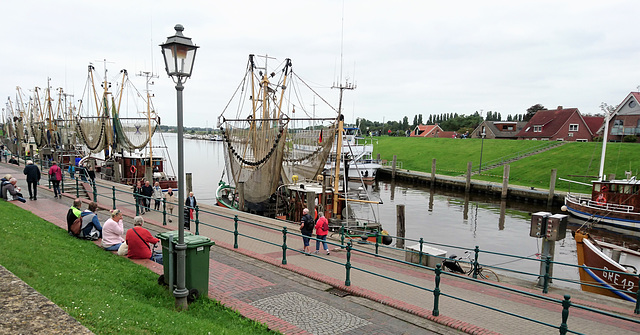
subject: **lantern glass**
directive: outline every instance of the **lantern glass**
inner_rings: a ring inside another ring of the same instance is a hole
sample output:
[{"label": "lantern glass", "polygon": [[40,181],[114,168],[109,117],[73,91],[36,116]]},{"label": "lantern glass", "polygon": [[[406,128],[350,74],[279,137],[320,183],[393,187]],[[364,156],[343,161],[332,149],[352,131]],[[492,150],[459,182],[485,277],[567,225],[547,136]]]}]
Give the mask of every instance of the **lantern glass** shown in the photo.
[{"label": "lantern glass", "polygon": [[176,35],[169,37],[166,43],[161,45],[163,57],[165,61],[166,70],[169,76],[176,77],[190,77],[193,67],[196,51],[198,46],[193,45],[191,39],[183,36],[182,33],[183,27],[177,24],[176,29]]}]

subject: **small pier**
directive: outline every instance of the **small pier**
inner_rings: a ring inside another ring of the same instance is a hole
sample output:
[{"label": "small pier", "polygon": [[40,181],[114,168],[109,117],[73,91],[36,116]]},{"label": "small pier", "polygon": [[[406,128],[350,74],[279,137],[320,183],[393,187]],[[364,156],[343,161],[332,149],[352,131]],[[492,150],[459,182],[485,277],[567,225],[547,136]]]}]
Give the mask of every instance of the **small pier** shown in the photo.
[{"label": "small pier", "polygon": [[[398,180],[421,185],[437,186],[446,189],[458,190],[464,192],[468,189],[470,192],[526,202],[531,202],[544,204],[548,202],[550,197],[550,190],[516,185],[507,185],[506,196],[503,192],[504,184],[478,180],[472,180],[466,177],[457,177],[403,169],[393,169],[392,167],[384,166],[378,170],[378,177],[387,180],[392,180],[395,173],[395,180]],[[552,204],[563,204],[566,192],[554,191],[552,197]]]}]

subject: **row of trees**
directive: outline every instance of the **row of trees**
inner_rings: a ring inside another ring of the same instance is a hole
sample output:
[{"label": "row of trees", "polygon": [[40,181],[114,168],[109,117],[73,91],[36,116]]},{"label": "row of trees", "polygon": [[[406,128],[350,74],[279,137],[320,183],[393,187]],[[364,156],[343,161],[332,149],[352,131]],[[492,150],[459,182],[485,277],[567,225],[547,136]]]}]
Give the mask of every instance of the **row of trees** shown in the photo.
[{"label": "row of trees", "polygon": [[497,112],[489,111],[484,116],[477,111],[471,115],[460,115],[456,113],[433,114],[429,116],[426,122],[423,122],[423,114],[418,114],[413,117],[413,123],[409,124],[409,119],[406,115],[401,121],[387,121],[385,124],[377,121],[372,121],[362,118],[356,120],[357,124],[362,131],[368,131],[380,134],[388,134],[390,129],[392,135],[403,136],[409,131],[412,131],[418,125],[424,124],[429,125],[437,124],[445,131],[455,131],[462,134],[467,131],[471,132],[483,121],[529,121],[538,110],[545,110],[546,108],[540,104],[536,104],[527,109],[525,114],[508,115],[506,119],[503,120],[501,113]]}]

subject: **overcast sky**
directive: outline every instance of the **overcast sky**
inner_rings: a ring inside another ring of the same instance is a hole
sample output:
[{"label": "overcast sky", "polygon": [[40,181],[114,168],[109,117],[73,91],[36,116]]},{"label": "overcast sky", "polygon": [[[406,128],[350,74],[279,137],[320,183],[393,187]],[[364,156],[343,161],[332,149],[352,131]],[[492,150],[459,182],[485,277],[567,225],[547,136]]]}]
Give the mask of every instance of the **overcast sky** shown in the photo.
[{"label": "overcast sky", "polygon": [[174,85],[164,70],[159,45],[174,33],[174,25],[180,22],[185,28],[184,33],[199,46],[192,77],[184,84],[184,126],[213,126],[243,76],[249,54],[268,55],[279,59],[292,58],[294,72],[318,89],[325,98],[337,105],[338,91],[329,89],[340,75],[357,84],[357,89],[345,93],[344,110],[348,123],[359,117],[377,121],[399,120],[422,113],[425,122],[430,114],[450,113],[471,114],[476,111],[496,111],[503,115],[524,113],[529,106],[539,103],[550,109],[560,106],[579,108],[582,113],[598,113],[601,101],[615,106],[640,84],[640,45],[638,38],[640,0],[578,1],[430,1],[325,0],[219,1],[112,0],[108,1],[69,0],[44,1],[22,0],[3,3],[2,21],[4,28],[0,67],[0,92],[14,100],[17,85],[29,96],[34,87],[45,87],[49,76],[52,88],[61,87],[78,100],[84,88],[89,62],[102,74],[106,58],[109,79],[125,68],[140,90],[144,88],[144,80],[134,74],[152,70],[159,75],[153,87],[155,106],[164,124],[176,125],[176,95]]}]

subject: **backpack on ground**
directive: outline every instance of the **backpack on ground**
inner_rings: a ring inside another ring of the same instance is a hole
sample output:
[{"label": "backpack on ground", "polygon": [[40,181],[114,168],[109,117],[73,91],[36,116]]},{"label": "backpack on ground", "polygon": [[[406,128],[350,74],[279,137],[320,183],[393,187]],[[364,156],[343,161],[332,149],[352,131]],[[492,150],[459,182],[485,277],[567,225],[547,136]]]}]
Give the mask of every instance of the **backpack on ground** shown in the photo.
[{"label": "backpack on ground", "polygon": [[82,216],[78,216],[80,217],[76,218],[70,227],[70,232],[75,235],[79,235],[82,227]]}]

